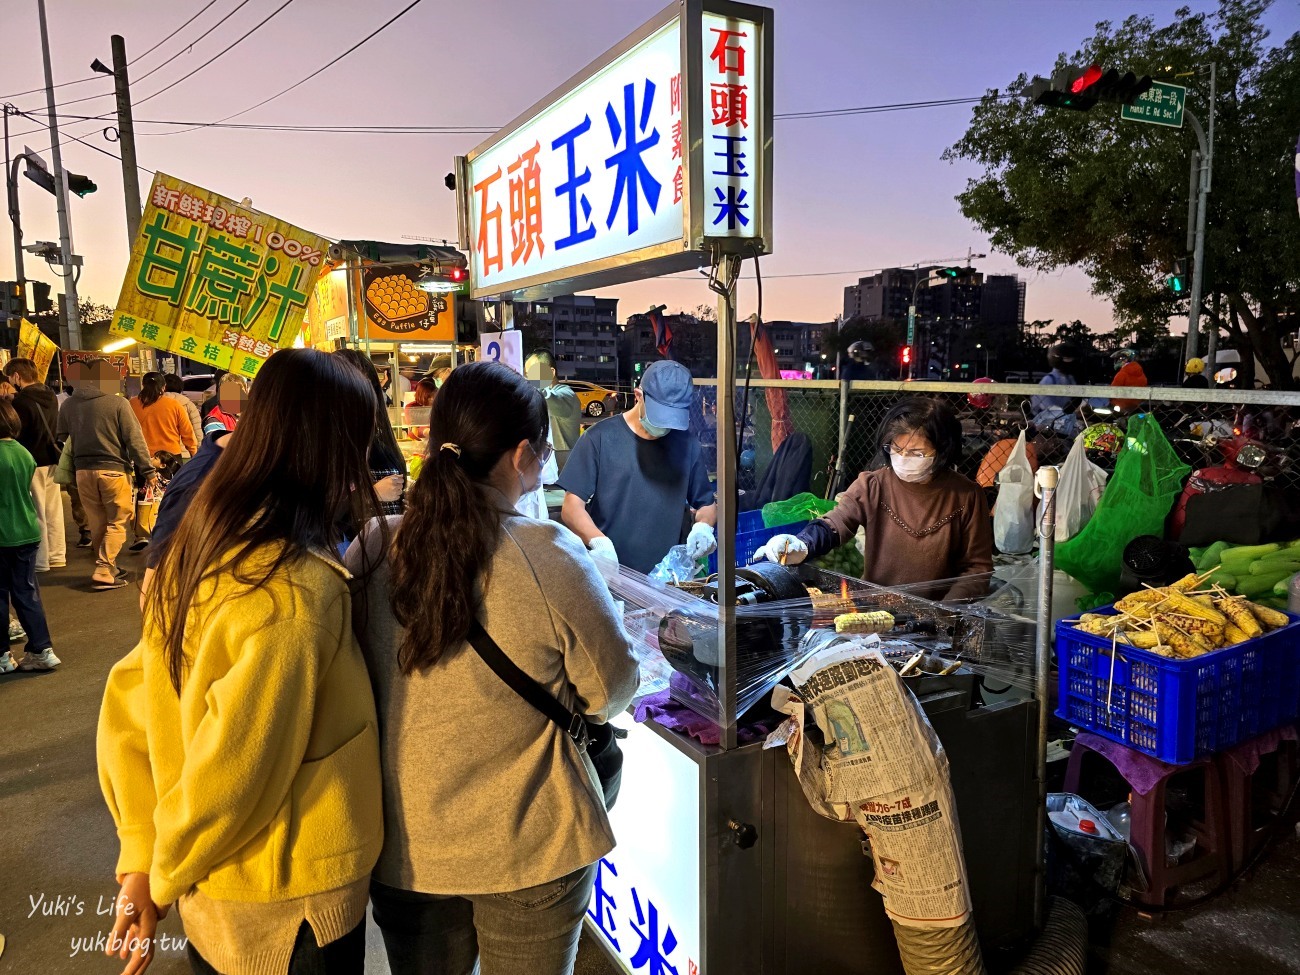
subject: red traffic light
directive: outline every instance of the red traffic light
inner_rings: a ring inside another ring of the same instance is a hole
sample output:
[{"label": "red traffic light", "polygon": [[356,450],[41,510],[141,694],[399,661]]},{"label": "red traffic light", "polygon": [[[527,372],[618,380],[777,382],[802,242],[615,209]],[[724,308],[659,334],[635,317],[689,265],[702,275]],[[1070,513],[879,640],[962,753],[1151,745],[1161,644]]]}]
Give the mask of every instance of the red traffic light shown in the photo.
[{"label": "red traffic light", "polygon": [[462,267],[453,267],[447,271],[447,277],[452,281],[457,282],[461,282],[467,279],[468,274],[466,269]]},{"label": "red traffic light", "polygon": [[1082,93],[1095,84],[1100,81],[1103,75],[1103,71],[1101,67],[1097,65],[1091,65],[1083,70],[1082,74],[1071,83],[1070,87],[1071,93],[1078,94]]},{"label": "red traffic light", "polygon": [[901,353],[901,361],[903,365],[910,365],[912,358],[912,350],[910,346],[903,346]]}]

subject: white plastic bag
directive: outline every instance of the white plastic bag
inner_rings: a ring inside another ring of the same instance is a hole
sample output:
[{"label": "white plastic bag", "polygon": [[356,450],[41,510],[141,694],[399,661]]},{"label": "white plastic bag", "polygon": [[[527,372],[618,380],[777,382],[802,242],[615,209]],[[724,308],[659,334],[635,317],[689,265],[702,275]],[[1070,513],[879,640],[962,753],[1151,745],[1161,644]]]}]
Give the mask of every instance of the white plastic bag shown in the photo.
[{"label": "white plastic bag", "polygon": [[1056,522],[1055,537],[1057,542],[1065,542],[1079,533],[1092,517],[1106,485],[1108,473],[1088,459],[1084,443],[1084,436],[1082,432],[1075,440],[1065,462],[1061,467],[1056,498]]},{"label": "white plastic bag", "polygon": [[997,475],[998,493],[993,512],[994,541],[999,551],[1005,554],[1022,554],[1030,552],[1034,545],[1036,530],[1034,515],[1034,474],[1027,455],[1026,436],[1022,430],[1006,464]]}]

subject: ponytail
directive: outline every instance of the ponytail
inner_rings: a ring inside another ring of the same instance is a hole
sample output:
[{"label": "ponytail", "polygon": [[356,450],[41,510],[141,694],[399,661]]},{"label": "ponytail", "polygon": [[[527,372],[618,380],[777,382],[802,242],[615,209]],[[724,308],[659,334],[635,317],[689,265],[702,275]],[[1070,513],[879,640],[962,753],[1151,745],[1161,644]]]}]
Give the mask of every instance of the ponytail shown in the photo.
[{"label": "ponytail", "polygon": [[142,405],[146,407],[151,406],[161,398],[164,390],[164,382],[162,374],[155,372],[148,372],[142,378],[139,399]]},{"label": "ponytail", "polygon": [[480,581],[487,574],[499,539],[501,515],[495,503],[482,489],[501,458],[524,439],[540,448],[546,434],[546,404],[540,393],[514,372],[496,363],[476,362],[453,371],[437,395],[431,410],[429,439],[423,467],[407,498],[407,508],[392,547],[392,609],[406,631],[397,661],[404,674],[426,669],[465,639],[478,610]]}]

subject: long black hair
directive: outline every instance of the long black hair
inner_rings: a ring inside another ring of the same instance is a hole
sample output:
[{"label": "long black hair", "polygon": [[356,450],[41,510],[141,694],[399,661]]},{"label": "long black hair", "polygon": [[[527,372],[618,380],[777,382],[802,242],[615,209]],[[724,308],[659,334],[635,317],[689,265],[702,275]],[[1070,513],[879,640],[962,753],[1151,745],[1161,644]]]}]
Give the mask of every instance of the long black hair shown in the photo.
[{"label": "long black hair", "polygon": [[164,382],[162,374],[157,372],[147,372],[142,378],[140,392],[138,396],[141,404],[146,407],[153,405],[160,399],[164,391]]},{"label": "long black hair", "polygon": [[338,349],[333,354],[354,367],[365,377],[372,389],[374,402],[375,428],[370,453],[370,467],[375,470],[393,470],[404,471],[406,466],[387,411],[387,402],[377,370],[370,358],[357,349]]},{"label": "long black hair", "polygon": [[391,599],[394,615],[406,630],[398,661],[404,674],[432,666],[445,652],[465,639],[478,609],[478,587],[498,543],[501,517],[496,505],[480,490],[502,457],[526,440],[540,457],[549,425],[544,396],[521,376],[501,364],[479,361],[455,369],[443,384],[431,407],[429,435],[423,467],[408,496],[406,512],[393,542]]},{"label": "long black hair", "polygon": [[[312,550],[334,551],[341,538],[336,529],[340,512],[352,506],[357,523],[363,523],[379,511],[368,473],[367,456],[374,425],[370,387],[352,366],[322,351],[289,349],[274,354],[261,369],[240,419],[239,432],[203,483],[166,549],[146,598],[146,626],[159,626],[172,685],[179,693],[187,663],[184,642],[188,613],[204,581],[230,572],[239,584],[252,588],[264,584],[274,572]],[[267,568],[261,569],[269,546],[282,545]]]},{"label": "long black hair", "polygon": [[962,459],[963,441],[961,424],[951,406],[941,399],[925,397],[911,397],[900,401],[891,409],[882,422],[878,441],[882,449],[897,437],[915,432],[924,434],[936,450],[934,474],[955,468]]}]

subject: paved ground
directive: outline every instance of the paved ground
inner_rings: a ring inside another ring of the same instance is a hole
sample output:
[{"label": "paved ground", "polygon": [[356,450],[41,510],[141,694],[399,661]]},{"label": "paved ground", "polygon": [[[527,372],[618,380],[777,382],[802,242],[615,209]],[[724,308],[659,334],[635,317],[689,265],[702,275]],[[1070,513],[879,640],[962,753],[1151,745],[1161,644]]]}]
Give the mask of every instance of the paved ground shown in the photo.
[{"label": "paved ground", "polygon": [[[57,673],[0,677],[0,707],[5,745],[0,750],[0,804],[6,829],[0,852],[0,931],[7,939],[0,974],[43,975],[120,971],[115,962],[100,957],[84,958],[86,948],[108,927],[98,909],[116,893],[112,873],[117,843],[97,786],[93,735],[103,684],[111,665],[133,645],[140,625],[135,588],[95,594],[88,587],[90,560],[86,552],[72,549],[69,568],[40,576],[57,651],[65,663]],[[1224,971],[1250,975],[1300,975],[1300,842],[1291,836],[1280,844],[1246,884],[1195,911],[1145,921],[1128,910],[1113,927],[1099,924],[1094,936],[1095,975],[1198,975]],[[189,970],[182,951],[162,951],[150,971],[155,975],[178,975]],[[604,975],[615,970],[586,944],[578,968],[580,975]],[[372,925],[367,971],[379,975],[389,972]],[[180,925],[174,916],[164,921],[161,932],[180,939]],[[124,557],[123,566],[136,569],[139,557]]]}]

